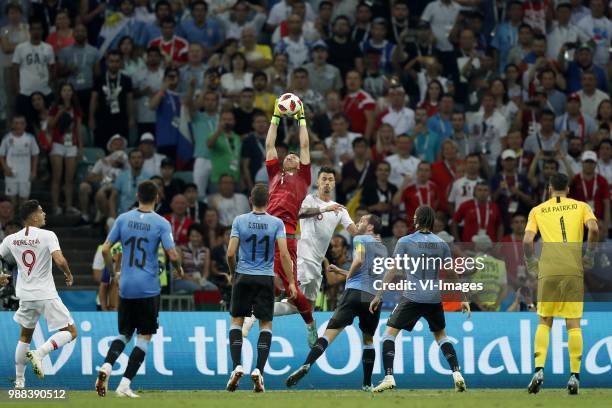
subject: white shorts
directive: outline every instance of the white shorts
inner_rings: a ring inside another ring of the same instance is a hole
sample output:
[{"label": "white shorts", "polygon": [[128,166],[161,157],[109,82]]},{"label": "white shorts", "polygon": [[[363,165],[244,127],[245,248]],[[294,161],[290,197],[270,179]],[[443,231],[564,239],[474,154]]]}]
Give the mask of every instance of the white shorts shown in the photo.
[{"label": "white shorts", "polygon": [[315,301],[319,293],[322,281],[322,268],[321,264],[317,264],[299,257],[298,256],[297,265],[297,272],[300,289],[308,300]]},{"label": "white shorts", "polygon": [[21,198],[29,198],[31,189],[31,181],[26,181],[20,180],[15,177],[5,177],[5,195],[12,197],[18,196]]},{"label": "white shorts", "polygon": [[52,148],[50,155],[53,155],[65,157],[76,157],[78,153],[78,149],[77,146],[66,146],[62,144],[57,143],[53,143]]},{"label": "white shorts", "polygon": [[15,322],[28,329],[34,329],[42,314],[45,318],[49,331],[53,331],[61,329],[75,323],[68,310],[59,298],[42,300],[32,301],[20,301],[20,305],[13,318]]}]

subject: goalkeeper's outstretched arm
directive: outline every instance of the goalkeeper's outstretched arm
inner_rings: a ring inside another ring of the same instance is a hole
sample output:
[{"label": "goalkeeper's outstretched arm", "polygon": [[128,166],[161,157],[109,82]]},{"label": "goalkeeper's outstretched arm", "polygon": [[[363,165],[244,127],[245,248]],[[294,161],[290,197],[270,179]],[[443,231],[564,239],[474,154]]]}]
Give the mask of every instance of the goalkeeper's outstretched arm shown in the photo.
[{"label": "goalkeeper's outstretched arm", "polygon": [[302,104],[302,107],[296,118],[298,120],[299,128],[300,155],[300,163],[304,165],[310,164],[309,136],[304,112],[304,108]]},{"label": "goalkeeper's outstretched arm", "polygon": [[269,129],[266,138],[265,146],[266,148],[266,161],[275,159],[279,158],[275,147],[278,130],[279,122],[280,124],[281,114],[278,108],[278,98],[274,105],[274,110]]}]

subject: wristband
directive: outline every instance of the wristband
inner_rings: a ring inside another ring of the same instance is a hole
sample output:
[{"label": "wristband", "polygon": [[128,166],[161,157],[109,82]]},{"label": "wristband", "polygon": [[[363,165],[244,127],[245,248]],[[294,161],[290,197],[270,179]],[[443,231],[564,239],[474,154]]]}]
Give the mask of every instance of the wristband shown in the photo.
[{"label": "wristband", "polygon": [[302,127],[306,127],[306,119],[303,117],[302,117],[298,119],[299,126]]},{"label": "wristband", "polygon": [[280,117],[276,115],[273,115],[271,119],[271,124],[277,125],[278,126],[280,122]]}]

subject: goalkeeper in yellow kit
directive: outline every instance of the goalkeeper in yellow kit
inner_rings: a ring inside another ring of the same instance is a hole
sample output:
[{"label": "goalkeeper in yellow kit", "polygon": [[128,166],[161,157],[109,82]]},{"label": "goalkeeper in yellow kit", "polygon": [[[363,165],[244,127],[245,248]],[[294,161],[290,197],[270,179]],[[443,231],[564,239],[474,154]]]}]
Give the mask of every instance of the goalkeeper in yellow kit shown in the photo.
[{"label": "goalkeeper in yellow kit", "polygon": [[[569,189],[567,176],[557,173],[551,177],[549,186],[551,198],[530,211],[523,242],[527,267],[530,273],[538,275],[538,299],[537,310],[539,321],[534,340],[535,372],[528,387],[528,393],[538,393],[543,382],[543,370],[548,349],[550,331],[554,317],[566,318],[571,373],[567,386],[569,394],[578,394],[583,341],[580,325],[583,309],[584,280],[583,271],[593,266],[593,250],[598,237],[598,227],[597,220],[588,204],[567,197]],[[542,240],[542,250],[539,260],[535,257],[534,240],[539,230]],[[588,229],[588,243],[585,255],[582,254],[584,226]]]}]

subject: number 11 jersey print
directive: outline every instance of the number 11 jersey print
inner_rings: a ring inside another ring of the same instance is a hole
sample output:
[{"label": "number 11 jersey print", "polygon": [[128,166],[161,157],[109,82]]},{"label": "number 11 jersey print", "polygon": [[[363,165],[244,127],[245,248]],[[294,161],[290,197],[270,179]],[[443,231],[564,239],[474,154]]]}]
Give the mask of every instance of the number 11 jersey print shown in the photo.
[{"label": "number 11 jersey print", "polygon": [[113,244],[120,241],[122,245],[121,275],[119,287],[121,298],[130,299],[146,298],[158,295],[160,291],[158,249],[160,242],[166,251],[171,249],[175,246],[169,222],[159,215],[153,212],[146,212],[134,209],[119,216],[107,238]]},{"label": "number 11 jersey print", "polygon": [[16,295],[20,300],[29,301],[54,299],[59,297],[54,282],[52,274],[52,253],[60,250],[58,238],[52,231],[37,228],[29,226],[5,238],[0,246],[0,255],[7,260],[11,254],[18,266],[18,277],[16,287]]}]

